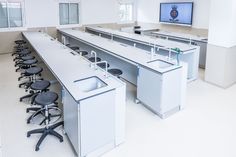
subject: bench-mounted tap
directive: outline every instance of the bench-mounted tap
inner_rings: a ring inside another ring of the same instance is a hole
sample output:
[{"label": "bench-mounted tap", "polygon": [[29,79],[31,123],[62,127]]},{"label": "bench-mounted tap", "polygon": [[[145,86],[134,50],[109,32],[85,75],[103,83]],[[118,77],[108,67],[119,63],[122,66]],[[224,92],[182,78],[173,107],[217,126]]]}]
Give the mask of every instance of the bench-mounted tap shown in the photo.
[{"label": "bench-mounted tap", "polygon": [[90,66],[92,67],[93,64],[95,69],[96,69],[97,59],[97,55],[95,51],[91,51],[91,54],[89,55],[94,56],[94,60],[95,58],[94,63],[91,63]]},{"label": "bench-mounted tap", "polygon": [[99,61],[101,62],[97,62],[96,65],[98,64],[105,63],[105,77],[108,78],[108,62],[106,61]]},{"label": "bench-mounted tap", "polygon": [[179,60],[179,56],[182,51],[178,48],[172,48],[171,50],[176,53],[176,60],[178,66],[180,62]]}]

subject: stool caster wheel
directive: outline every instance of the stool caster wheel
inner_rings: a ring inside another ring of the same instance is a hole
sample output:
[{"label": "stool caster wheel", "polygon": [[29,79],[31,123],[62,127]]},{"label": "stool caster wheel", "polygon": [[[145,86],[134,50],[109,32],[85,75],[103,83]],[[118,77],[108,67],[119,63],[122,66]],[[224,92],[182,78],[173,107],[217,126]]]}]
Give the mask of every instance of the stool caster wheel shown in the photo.
[{"label": "stool caster wheel", "polygon": [[63,139],[60,139],[61,144],[63,141]]},{"label": "stool caster wheel", "polygon": [[27,120],[27,124],[30,124],[30,120]]},{"label": "stool caster wheel", "polygon": [[28,132],[27,135],[27,137],[30,137],[31,136]]},{"label": "stool caster wheel", "polygon": [[35,151],[39,151],[39,147],[37,147],[36,146]]},{"label": "stool caster wheel", "polygon": [[22,102],[22,99],[18,100],[21,102]]}]

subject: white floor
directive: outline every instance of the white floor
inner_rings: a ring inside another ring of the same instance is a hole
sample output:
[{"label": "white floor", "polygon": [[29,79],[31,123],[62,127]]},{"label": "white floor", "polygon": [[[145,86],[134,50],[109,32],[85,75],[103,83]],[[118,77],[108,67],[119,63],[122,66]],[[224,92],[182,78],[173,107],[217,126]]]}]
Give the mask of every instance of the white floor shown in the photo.
[{"label": "white floor", "polygon": [[[187,100],[187,105],[186,109],[164,120],[162,120],[145,108],[140,104],[133,103],[135,88],[128,84],[127,93],[128,97],[127,101],[126,126],[126,142],[115,149],[103,155],[103,157],[193,157],[236,157],[236,85],[226,90],[216,87],[206,83],[202,80],[204,71],[200,71],[201,79],[191,83],[188,85]],[[67,138],[63,143],[59,143],[54,137],[48,137],[43,143],[39,152],[33,150],[39,136],[33,136],[26,139],[26,132],[31,129],[37,128],[37,125],[27,125],[25,121],[28,115],[24,112],[27,105],[18,101],[19,97],[25,94],[23,90],[17,87],[18,83],[17,78],[19,74],[14,72],[15,68],[13,66],[12,57],[9,55],[0,55],[0,130],[1,138],[0,153],[2,148],[3,157],[75,157]],[[61,133],[60,127],[59,132]]]}]

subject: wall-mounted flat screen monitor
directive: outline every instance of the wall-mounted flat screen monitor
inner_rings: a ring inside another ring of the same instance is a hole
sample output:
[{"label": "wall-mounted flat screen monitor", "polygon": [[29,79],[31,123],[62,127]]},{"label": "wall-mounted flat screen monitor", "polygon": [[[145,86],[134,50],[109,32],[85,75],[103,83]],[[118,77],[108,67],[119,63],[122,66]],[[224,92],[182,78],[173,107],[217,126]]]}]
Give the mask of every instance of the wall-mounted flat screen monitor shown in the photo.
[{"label": "wall-mounted flat screen monitor", "polygon": [[160,3],[160,13],[159,22],[164,23],[174,24],[187,25],[191,26],[192,25],[193,9],[193,2],[174,2],[172,3]]}]

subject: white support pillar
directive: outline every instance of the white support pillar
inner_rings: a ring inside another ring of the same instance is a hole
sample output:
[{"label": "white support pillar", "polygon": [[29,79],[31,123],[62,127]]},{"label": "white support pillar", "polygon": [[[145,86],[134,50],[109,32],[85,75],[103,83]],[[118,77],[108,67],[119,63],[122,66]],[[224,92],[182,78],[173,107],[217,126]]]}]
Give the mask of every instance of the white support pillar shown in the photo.
[{"label": "white support pillar", "polygon": [[206,65],[205,80],[208,82],[224,88],[230,87],[232,85],[236,82],[236,17],[235,19],[236,11],[236,0],[225,0],[223,1],[219,0],[211,1],[210,15],[209,30],[209,41],[207,51],[207,60]]}]

